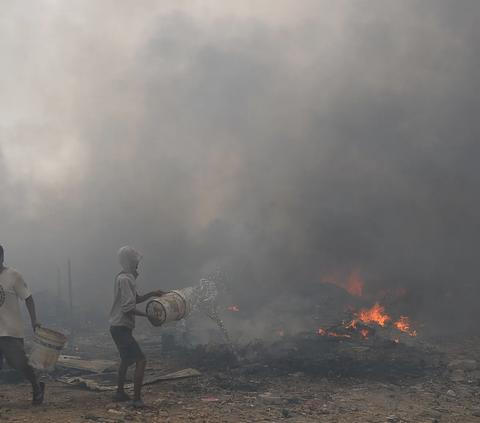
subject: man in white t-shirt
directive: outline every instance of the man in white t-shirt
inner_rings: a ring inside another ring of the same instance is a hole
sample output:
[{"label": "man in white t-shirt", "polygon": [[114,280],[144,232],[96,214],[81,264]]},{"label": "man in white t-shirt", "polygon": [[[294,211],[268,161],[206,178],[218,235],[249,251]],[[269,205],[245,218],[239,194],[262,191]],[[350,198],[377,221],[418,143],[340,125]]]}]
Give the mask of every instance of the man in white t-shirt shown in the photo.
[{"label": "man in white t-shirt", "polygon": [[45,386],[43,382],[37,383],[37,381],[34,370],[28,363],[24,349],[24,340],[25,332],[21,316],[18,299],[24,300],[31,318],[31,323],[34,330],[41,326],[36,319],[34,300],[22,276],[18,271],[4,266],[4,249],[0,245],[0,370],[3,365],[3,356],[11,368],[22,371],[31,384],[33,391],[33,405],[39,405],[43,402]]}]

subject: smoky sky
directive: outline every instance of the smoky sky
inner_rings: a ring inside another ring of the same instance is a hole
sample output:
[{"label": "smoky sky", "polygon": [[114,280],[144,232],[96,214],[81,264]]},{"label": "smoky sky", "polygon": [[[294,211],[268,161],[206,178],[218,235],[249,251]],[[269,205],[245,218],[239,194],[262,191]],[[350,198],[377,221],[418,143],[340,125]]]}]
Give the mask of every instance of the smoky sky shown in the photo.
[{"label": "smoky sky", "polygon": [[330,273],[363,268],[367,292],[405,286],[419,298],[465,286],[478,287],[479,152],[479,28],[475,19],[480,12],[477,1],[370,1],[360,2],[247,2],[245,7],[203,2],[179,3],[177,8],[162,2],[145,2],[140,9],[137,2],[74,2],[68,9],[59,2],[6,2],[1,6],[2,100],[0,175],[2,182],[0,241],[6,249],[6,263],[21,270],[34,291],[55,286],[57,265],[66,276],[66,259],[71,258],[77,302],[109,305],[117,251],[122,245],[134,245],[144,253],[138,289],[187,287],[219,266],[227,266],[244,301],[260,292],[277,292],[317,283]]}]

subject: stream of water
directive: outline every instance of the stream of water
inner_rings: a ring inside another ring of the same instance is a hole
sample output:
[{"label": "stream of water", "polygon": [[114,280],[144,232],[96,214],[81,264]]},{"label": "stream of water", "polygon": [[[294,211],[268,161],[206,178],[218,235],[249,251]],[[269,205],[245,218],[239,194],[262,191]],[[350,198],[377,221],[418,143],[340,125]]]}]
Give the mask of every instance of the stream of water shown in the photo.
[{"label": "stream of water", "polygon": [[217,309],[217,302],[220,292],[225,289],[224,286],[224,277],[218,270],[217,273],[214,277],[206,279],[201,279],[198,285],[188,290],[187,295],[191,311],[198,310],[203,312],[214,322],[218,325],[228,345],[231,352],[236,355],[236,348],[228,333]]}]

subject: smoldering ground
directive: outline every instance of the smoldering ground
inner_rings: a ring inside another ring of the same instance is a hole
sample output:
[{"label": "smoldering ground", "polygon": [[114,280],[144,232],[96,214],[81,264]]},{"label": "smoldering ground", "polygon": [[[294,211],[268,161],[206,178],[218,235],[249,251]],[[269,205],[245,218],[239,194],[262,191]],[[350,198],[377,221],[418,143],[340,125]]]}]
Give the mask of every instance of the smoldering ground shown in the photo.
[{"label": "smoldering ground", "polygon": [[478,136],[478,27],[474,18],[480,10],[478,2],[410,1],[394,4],[374,0],[367,2],[308,2],[294,6],[281,2],[261,2],[257,8],[199,4],[195,8],[179,2],[175,8],[161,2],[151,2],[140,9],[131,2],[102,3],[82,2],[71,8],[56,2],[24,6],[5,1],[0,25],[3,79],[2,158],[1,242],[6,248],[7,263],[22,270],[32,288],[55,287],[57,265],[65,272],[66,257],[72,259],[76,301],[108,306],[116,267],[116,251],[124,244],[133,244],[144,253],[138,289],[175,288],[191,285],[220,265],[230,269],[238,302],[262,302],[278,293],[313,285],[335,270],[364,269],[366,294],[404,286],[419,308],[432,315],[458,313],[474,317],[478,290],[476,211],[479,205]]}]

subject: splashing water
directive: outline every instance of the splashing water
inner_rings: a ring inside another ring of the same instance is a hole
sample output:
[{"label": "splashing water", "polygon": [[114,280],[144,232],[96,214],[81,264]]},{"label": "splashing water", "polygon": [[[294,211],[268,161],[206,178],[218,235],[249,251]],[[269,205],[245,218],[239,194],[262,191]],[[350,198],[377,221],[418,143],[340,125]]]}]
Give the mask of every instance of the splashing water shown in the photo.
[{"label": "splashing water", "polygon": [[217,301],[221,292],[225,291],[225,281],[230,282],[230,280],[224,276],[218,268],[215,276],[207,279],[204,278],[200,280],[199,284],[188,291],[188,300],[190,304],[191,310],[201,310],[214,322],[218,325],[228,344],[230,351],[235,354],[236,349],[217,310]]}]

